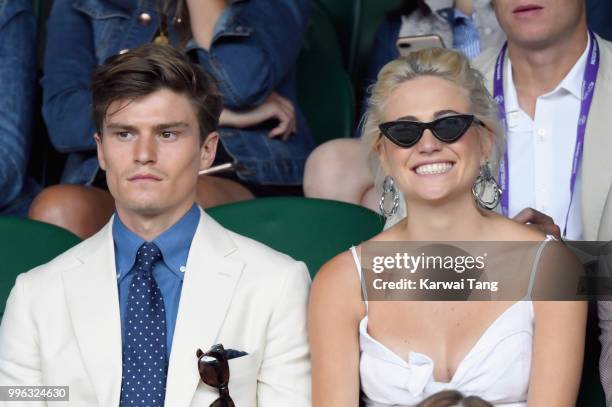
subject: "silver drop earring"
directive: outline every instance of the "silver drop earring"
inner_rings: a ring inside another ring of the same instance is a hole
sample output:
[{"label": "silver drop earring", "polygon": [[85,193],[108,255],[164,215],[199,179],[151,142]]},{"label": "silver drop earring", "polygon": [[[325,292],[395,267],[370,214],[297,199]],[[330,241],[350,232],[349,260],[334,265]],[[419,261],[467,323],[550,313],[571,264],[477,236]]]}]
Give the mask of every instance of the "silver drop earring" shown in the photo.
[{"label": "silver drop earring", "polygon": [[472,193],[476,201],[481,207],[492,210],[499,204],[503,192],[500,188],[499,185],[491,173],[489,162],[484,163],[486,164],[481,165],[479,174],[472,188]]},{"label": "silver drop earring", "polygon": [[[383,191],[379,203],[379,208],[382,215],[387,219],[396,214],[398,210],[399,206],[399,194],[396,188],[395,189],[393,178],[390,176],[386,176],[383,182]],[[385,204],[386,200],[389,195],[391,196],[388,198],[392,200],[392,207],[388,210],[386,209]]]}]

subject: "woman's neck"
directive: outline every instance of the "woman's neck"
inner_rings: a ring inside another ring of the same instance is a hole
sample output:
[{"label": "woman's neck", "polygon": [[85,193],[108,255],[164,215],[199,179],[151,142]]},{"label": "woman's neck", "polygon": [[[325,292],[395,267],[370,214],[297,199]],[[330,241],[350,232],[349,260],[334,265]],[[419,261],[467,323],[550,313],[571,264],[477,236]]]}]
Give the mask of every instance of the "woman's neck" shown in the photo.
[{"label": "woman's neck", "polygon": [[400,233],[403,240],[436,241],[466,241],[482,239],[486,212],[479,208],[470,192],[460,199],[454,198],[447,201],[434,204],[430,201],[412,201],[407,204],[407,216],[405,220],[399,227],[398,233]]}]

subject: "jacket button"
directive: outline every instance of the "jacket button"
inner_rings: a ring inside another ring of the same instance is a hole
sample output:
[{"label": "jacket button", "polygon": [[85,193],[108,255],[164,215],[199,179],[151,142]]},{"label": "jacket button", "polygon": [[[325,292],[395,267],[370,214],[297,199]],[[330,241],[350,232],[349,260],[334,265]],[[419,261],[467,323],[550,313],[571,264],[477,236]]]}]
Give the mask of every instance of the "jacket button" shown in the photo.
[{"label": "jacket button", "polygon": [[138,18],[138,21],[141,25],[146,26],[151,22],[151,15],[148,13],[141,13]]}]

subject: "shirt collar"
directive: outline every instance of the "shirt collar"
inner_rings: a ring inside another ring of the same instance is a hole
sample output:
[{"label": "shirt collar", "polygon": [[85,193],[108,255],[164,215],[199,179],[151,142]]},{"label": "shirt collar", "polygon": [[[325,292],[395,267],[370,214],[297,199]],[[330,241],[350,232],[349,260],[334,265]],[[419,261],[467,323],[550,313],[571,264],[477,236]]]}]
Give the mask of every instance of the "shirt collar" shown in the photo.
[{"label": "shirt collar", "polygon": [[[181,269],[186,265],[190,247],[200,219],[200,212],[198,207],[195,203],[186,214],[176,223],[154,239],[153,241],[160,249],[162,253],[164,263],[176,276],[182,280],[184,275]],[[120,280],[129,274],[135,262],[137,250],[146,241],[126,227],[117,214],[114,215],[112,231],[114,241],[117,271],[117,278]]]},{"label": "shirt collar", "polygon": [[186,265],[187,260],[191,244],[200,219],[200,211],[197,205],[194,204],[188,212],[175,224],[157,237],[153,241],[160,249],[163,255],[164,261],[173,272],[177,273],[182,280],[183,274],[180,269]]},{"label": "shirt collar", "polygon": [[560,89],[564,89],[580,100],[582,92],[582,84],[588,56],[588,51],[590,46],[591,40],[589,35],[587,35],[587,39],[588,39],[586,47],[582,54],[570,71],[555,90]]},{"label": "shirt collar", "polygon": [[128,229],[120,219],[116,212],[113,219],[112,232],[115,250],[115,258],[117,270],[117,278],[121,279],[127,275],[135,262],[136,253],[139,248],[146,241]]}]

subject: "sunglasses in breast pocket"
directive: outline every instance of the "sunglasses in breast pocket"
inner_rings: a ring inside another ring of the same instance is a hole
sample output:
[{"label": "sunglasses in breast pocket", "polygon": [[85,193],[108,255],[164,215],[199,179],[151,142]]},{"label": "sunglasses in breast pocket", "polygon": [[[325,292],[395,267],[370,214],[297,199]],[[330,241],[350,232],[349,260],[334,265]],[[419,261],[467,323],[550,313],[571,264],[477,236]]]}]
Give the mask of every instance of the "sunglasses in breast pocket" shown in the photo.
[{"label": "sunglasses in breast pocket", "polygon": [[225,349],[222,344],[214,344],[206,353],[197,348],[196,355],[198,359],[198,370],[202,381],[206,384],[217,389],[219,393],[219,396],[209,407],[235,407],[234,402],[230,395],[229,390],[230,371],[229,367],[228,360],[246,356],[247,352],[230,349]]},{"label": "sunglasses in breast pocket", "polygon": [[482,121],[469,114],[460,114],[456,115],[442,117],[429,122],[424,122],[401,119],[380,124],[379,128],[382,134],[399,147],[408,148],[418,143],[426,129],[431,131],[434,136],[439,140],[446,143],[452,143],[456,141],[465,134],[472,124],[485,125]]}]

